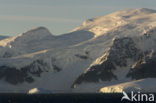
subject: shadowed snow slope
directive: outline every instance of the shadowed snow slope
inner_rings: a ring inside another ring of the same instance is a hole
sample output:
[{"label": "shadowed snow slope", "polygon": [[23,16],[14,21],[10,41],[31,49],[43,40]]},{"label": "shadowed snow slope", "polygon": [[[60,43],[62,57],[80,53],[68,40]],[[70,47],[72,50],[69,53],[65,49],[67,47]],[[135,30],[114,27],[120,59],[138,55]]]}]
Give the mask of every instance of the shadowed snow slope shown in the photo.
[{"label": "shadowed snow slope", "polygon": [[9,38],[9,36],[6,36],[0,35],[0,40],[4,40],[3,39]]}]

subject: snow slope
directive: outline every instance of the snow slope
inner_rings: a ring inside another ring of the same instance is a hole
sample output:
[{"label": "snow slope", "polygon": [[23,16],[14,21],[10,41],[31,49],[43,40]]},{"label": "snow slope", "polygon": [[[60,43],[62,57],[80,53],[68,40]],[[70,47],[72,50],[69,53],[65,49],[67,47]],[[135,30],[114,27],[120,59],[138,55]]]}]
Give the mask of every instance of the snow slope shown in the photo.
[{"label": "snow slope", "polygon": [[156,80],[155,78],[146,78],[148,79],[144,79],[128,82],[127,82],[115,85],[109,86],[107,88],[107,86],[100,89],[100,92],[105,93],[122,93],[124,91],[128,93],[129,92],[133,91],[136,92],[134,91],[147,92],[156,92],[156,86],[155,88]]}]

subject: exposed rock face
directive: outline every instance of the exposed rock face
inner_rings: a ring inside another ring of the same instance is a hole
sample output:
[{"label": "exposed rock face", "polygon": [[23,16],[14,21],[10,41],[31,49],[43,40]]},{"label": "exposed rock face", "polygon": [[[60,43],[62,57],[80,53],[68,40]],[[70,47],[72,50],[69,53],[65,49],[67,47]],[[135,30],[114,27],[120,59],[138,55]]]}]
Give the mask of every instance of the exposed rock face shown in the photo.
[{"label": "exposed rock face", "polygon": [[139,59],[143,56],[143,53],[138,49],[137,48],[132,38],[128,37],[123,37],[125,38],[114,39],[112,44],[107,53],[105,53],[102,57],[97,59],[96,61],[98,61],[98,64],[95,63],[95,64],[90,67],[89,68],[86,72],[79,76],[77,80],[75,81],[72,87],[74,86],[74,84],[79,84],[83,82],[98,82],[99,80],[106,81],[117,80],[118,78],[113,72],[116,68],[116,66],[125,67],[127,66],[127,59],[133,59],[131,60],[135,61]]},{"label": "exposed rock face", "polygon": [[84,59],[85,60],[89,58],[87,55],[75,54],[75,56],[81,59]]},{"label": "exposed rock face", "polygon": [[[132,67],[127,75],[127,77],[129,77],[133,79],[137,79],[138,81],[138,79],[149,78],[155,78],[156,76],[156,57],[155,56],[151,57],[153,58],[145,57],[139,61],[133,66],[135,67]],[[156,55],[155,53],[154,55]]]},{"label": "exposed rock face", "polygon": [[8,58],[12,56],[11,53],[7,52],[5,52],[2,57],[3,58]]},{"label": "exposed rock face", "polygon": [[54,64],[52,64],[54,71],[58,72],[62,70],[61,68]]},{"label": "exposed rock face", "polygon": [[86,73],[84,73],[78,77],[78,78],[74,83],[72,86],[73,88],[75,84],[81,84],[83,82],[98,82],[100,80],[105,81],[109,81],[113,79],[117,79],[116,75],[113,74],[112,70],[116,69],[115,68],[115,66],[111,63],[113,62],[108,61],[104,61],[106,62],[99,65],[96,65],[92,66],[88,69]]},{"label": "exposed rock face", "polygon": [[48,72],[48,67],[46,63],[44,61],[40,60],[37,60],[28,65],[19,69],[14,68],[16,67],[0,66],[0,79],[6,79],[4,80],[8,82],[8,83],[16,85],[16,84],[25,82],[32,83],[34,80],[33,76],[38,77],[40,77],[41,73],[44,72]]},{"label": "exposed rock face", "polygon": [[111,60],[112,62],[121,67],[123,66],[127,66],[127,59],[137,60],[141,58],[143,56],[141,51],[137,48],[135,43],[134,42],[132,38],[128,37],[124,37],[124,38],[115,39],[112,46],[111,47],[109,51],[109,56],[107,58]]}]

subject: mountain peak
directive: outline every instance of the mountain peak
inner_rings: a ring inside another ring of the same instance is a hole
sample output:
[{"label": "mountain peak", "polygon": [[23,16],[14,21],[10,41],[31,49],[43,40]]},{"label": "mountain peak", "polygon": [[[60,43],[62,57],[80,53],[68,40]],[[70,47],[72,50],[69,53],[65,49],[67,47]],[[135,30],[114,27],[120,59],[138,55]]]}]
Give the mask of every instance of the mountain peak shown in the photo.
[{"label": "mountain peak", "polygon": [[46,27],[40,26],[39,27],[33,28],[30,30],[28,31],[33,31],[44,30],[48,30]]},{"label": "mountain peak", "polygon": [[[105,35],[107,33],[116,29],[117,28],[125,26],[125,29],[127,25],[134,25],[134,28],[136,24],[139,24],[143,26],[147,26],[147,24],[152,25],[150,24],[155,25],[153,22],[155,22],[156,18],[155,19],[156,11],[156,10],[154,10],[146,8],[139,8],[137,9],[130,9],[119,11],[103,16],[97,17],[92,19],[88,19],[88,20],[83,22],[83,24],[79,27],[73,30],[73,31],[82,30],[93,32],[95,35],[95,37],[97,37],[101,35]],[[151,21],[152,19],[152,23]]]},{"label": "mountain peak", "polygon": [[23,35],[36,36],[36,35],[42,37],[48,36],[52,36],[52,35],[48,29],[44,27],[40,26],[41,27],[37,27],[27,31],[21,34]]},{"label": "mountain peak", "polygon": [[13,46],[13,44],[17,44],[18,45],[22,43],[26,44],[24,43],[28,42],[26,43],[30,42],[29,43],[33,41],[37,41],[44,40],[46,38],[53,38],[53,36],[47,28],[43,27],[37,27],[35,28],[34,28],[18,35],[13,37],[7,38],[3,40],[0,41],[0,46],[4,47],[8,45],[10,45],[10,42]]}]

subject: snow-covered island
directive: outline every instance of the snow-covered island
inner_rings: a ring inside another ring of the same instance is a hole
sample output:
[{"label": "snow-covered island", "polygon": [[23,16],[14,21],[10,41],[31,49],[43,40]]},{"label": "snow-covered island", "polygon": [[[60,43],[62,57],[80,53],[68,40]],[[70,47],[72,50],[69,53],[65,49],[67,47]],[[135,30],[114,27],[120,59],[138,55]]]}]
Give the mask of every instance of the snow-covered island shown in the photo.
[{"label": "snow-covered island", "polygon": [[154,86],[156,83],[156,10],[153,10],[145,8],[138,9],[134,9],[126,10],[115,12],[111,14],[87,20],[81,26],[76,28],[70,32],[59,36],[55,36],[49,32],[48,28],[42,27],[38,27],[25,32],[13,37],[5,37],[0,40],[0,92],[4,93],[20,92],[32,94],[35,93],[55,93],[75,93],[80,92],[84,93],[93,92],[102,92],[104,93],[128,91],[133,90],[146,91],[155,91],[156,93],[156,89]]}]

